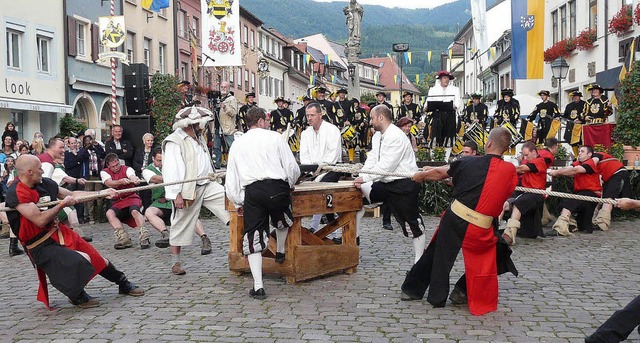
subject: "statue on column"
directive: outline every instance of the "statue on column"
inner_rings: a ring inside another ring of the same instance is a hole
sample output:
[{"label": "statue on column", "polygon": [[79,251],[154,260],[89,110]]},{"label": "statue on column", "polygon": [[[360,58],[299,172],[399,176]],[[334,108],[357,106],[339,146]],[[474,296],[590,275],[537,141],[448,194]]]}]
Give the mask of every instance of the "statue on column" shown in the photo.
[{"label": "statue on column", "polygon": [[349,33],[347,43],[347,47],[359,47],[361,38],[361,26],[364,9],[356,0],[351,0],[349,5],[344,8],[343,11],[346,16],[346,23]]}]

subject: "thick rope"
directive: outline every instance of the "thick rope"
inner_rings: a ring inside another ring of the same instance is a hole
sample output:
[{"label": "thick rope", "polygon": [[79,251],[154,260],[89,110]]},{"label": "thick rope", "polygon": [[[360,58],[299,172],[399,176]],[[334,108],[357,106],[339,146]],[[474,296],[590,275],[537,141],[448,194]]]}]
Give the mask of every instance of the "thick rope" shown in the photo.
[{"label": "thick rope", "polygon": [[[206,176],[195,178],[171,182],[165,183],[154,184],[118,190],[115,191],[118,195],[123,194],[136,192],[155,188],[200,181],[205,180],[215,181],[225,175],[225,172],[220,172],[216,173],[213,173]],[[76,202],[80,203],[110,196],[110,194],[106,192],[96,193],[96,194],[78,197],[76,198]],[[65,200],[55,200],[57,201],[44,202],[40,202],[36,204],[39,207],[50,207],[61,203]],[[15,209],[7,207],[0,207],[0,212],[5,211],[14,211]]]},{"label": "thick rope", "polygon": [[[413,177],[414,173],[397,173],[382,171],[364,170],[360,164],[340,164],[342,165],[330,166],[322,166],[323,171],[324,170],[352,174],[367,174],[408,178]],[[556,197],[592,202],[615,205],[618,202],[614,199],[606,199],[569,193],[565,193],[554,191],[550,191],[539,189],[528,188],[517,186],[516,191],[546,195]]]}]

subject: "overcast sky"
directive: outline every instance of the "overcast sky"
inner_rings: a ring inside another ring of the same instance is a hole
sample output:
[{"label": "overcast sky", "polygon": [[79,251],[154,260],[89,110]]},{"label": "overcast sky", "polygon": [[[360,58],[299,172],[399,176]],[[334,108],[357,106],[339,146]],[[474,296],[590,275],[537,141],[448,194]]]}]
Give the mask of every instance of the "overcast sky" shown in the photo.
[{"label": "overcast sky", "polygon": [[[358,3],[362,4],[379,5],[390,7],[415,8],[431,8],[436,7],[443,4],[448,3],[455,1],[456,0],[394,0],[358,0]],[[319,2],[331,2],[337,0],[313,0]],[[345,0],[341,0],[337,2],[349,2]]]}]

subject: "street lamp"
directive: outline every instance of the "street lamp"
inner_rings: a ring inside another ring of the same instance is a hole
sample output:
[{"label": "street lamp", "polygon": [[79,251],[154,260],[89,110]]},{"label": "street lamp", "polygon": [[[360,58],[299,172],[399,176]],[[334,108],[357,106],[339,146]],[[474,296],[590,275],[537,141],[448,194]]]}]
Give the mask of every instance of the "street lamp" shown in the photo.
[{"label": "street lamp", "polygon": [[348,67],[348,74],[352,83],[352,86],[354,83],[355,74],[356,70],[356,66],[354,64],[350,63],[349,62],[347,69]]},{"label": "street lamp", "polygon": [[[407,43],[396,43],[392,45],[392,50],[397,53],[403,53],[409,51],[409,44]],[[399,58],[400,62],[400,76],[399,74],[400,84],[399,90],[400,92],[399,96],[400,100],[400,103],[402,103],[403,81],[403,59],[401,54]]]},{"label": "street lamp", "polygon": [[[562,82],[566,77],[568,73],[569,69],[569,65],[563,57],[559,57],[551,63],[551,67],[552,73],[554,78],[558,80],[558,103],[557,105],[559,110],[562,111],[561,103],[562,99]],[[558,137],[560,140],[560,134],[561,130],[558,130]]]}]

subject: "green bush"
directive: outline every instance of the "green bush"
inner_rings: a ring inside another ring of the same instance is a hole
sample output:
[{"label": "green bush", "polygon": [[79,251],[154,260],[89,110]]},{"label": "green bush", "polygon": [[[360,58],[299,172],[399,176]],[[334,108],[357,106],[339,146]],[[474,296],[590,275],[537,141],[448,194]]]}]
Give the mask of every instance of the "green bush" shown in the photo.
[{"label": "green bush", "polygon": [[61,138],[68,137],[72,137],[70,136],[76,137],[80,133],[85,131],[86,127],[75,119],[71,114],[67,113],[60,121],[59,126],[59,130],[58,136]]},{"label": "green bush", "polygon": [[179,80],[176,76],[157,73],[152,76],[151,83],[151,95],[153,99],[151,106],[151,116],[154,122],[154,134],[156,142],[160,142],[172,132],[172,128],[173,120],[176,114],[182,106],[182,95],[178,90],[176,86]]}]

